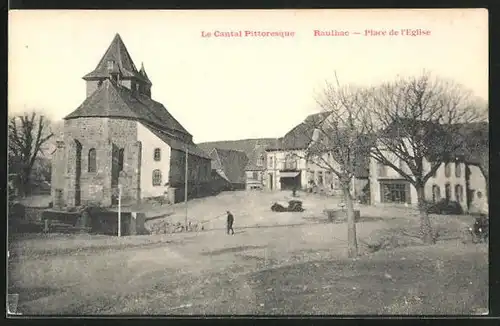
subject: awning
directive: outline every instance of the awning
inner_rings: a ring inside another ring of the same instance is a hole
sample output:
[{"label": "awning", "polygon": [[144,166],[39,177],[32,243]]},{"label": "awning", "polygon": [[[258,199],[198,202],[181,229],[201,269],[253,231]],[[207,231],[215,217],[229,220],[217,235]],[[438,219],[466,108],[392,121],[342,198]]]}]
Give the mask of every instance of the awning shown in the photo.
[{"label": "awning", "polygon": [[299,175],[300,172],[280,172],[279,176],[282,178],[293,178]]}]

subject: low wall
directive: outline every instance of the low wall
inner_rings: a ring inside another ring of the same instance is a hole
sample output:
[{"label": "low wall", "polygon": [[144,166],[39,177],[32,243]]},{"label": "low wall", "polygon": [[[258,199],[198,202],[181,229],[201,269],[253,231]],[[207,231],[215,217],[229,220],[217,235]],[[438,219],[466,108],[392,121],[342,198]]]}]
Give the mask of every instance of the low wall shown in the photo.
[{"label": "low wall", "polygon": [[[222,191],[217,183],[203,183],[205,184],[192,185],[188,185],[188,200],[191,199],[212,196],[217,194]],[[185,189],[184,185],[179,185],[176,187],[170,187],[169,190],[168,196],[170,203],[176,203],[181,202],[185,200]]]}]

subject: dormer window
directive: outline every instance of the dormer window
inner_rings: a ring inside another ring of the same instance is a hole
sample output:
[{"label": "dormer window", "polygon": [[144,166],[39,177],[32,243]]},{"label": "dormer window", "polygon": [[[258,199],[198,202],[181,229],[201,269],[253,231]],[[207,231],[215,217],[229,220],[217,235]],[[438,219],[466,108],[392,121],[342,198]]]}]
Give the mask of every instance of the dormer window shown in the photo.
[{"label": "dormer window", "polygon": [[109,71],[113,71],[114,69],[114,61],[112,60],[108,60],[107,65],[108,72]]}]

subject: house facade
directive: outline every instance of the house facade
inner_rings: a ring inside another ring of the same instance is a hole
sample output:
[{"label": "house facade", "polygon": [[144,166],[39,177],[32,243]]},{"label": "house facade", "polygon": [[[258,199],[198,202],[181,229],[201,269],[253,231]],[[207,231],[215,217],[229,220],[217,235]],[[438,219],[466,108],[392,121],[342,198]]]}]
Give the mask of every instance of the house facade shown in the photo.
[{"label": "house facade", "polygon": [[[328,116],[328,113],[323,112],[321,113],[309,115],[302,123],[296,126],[277,142],[277,147],[271,147],[266,150],[267,154],[267,163],[265,175],[264,174],[266,188],[270,190],[287,190],[298,189],[307,190],[334,195],[340,195],[342,191],[338,177],[333,172],[310,160],[306,159],[306,155],[308,147],[312,142],[314,129],[310,127],[315,124],[315,122],[323,120]],[[360,157],[360,167],[358,168],[352,181],[351,189],[355,197],[361,196],[363,192],[369,192],[368,168],[368,161]],[[331,166],[338,166],[331,156],[325,153],[323,159]]]},{"label": "house facade", "polygon": [[236,150],[245,153],[248,160],[245,168],[244,169],[246,177],[245,178],[245,188],[248,190],[261,189],[265,189],[265,174],[267,163],[266,149],[270,147],[275,147],[276,145],[277,139],[273,138],[261,138],[259,139],[249,139],[225,141],[220,141],[201,143],[197,145],[206,152],[209,153],[215,148],[230,150]]},{"label": "house facade", "polygon": [[[467,159],[467,156],[460,155],[447,162],[442,162],[434,174],[428,180],[425,185],[425,197],[428,202],[437,202],[443,199],[458,202],[464,211],[468,211],[475,207],[480,210],[487,210],[485,198],[486,194],[486,181],[479,167],[473,162]],[[416,206],[418,203],[417,198],[417,192],[414,186],[409,183],[399,172],[389,166],[384,165],[371,157],[370,165],[371,202],[374,204],[402,204]],[[393,154],[385,150],[384,154],[393,164],[411,176],[410,170],[404,162]],[[431,164],[429,160],[424,157],[423,164],[424,175],[431,170]]]},{"label": "house facade", "polygon": [[153,100],[151,96],[151,83],[143,66],[137,70],[120,36],[116,34],[111,44],[94,70],[82,78],[87,82],[86,98],[77,109],[64,118],[63,140],[58,141],[53,157],[52,180],[52,194],[54,208],[71,207],[90,204],[109,206],[116,204],[119,184],[122,189],[122,202],[138,203],[145,198],[164,196],[169,196],[172,201],[182,200],[186,168],[186,151],[188,156],[188,184],[190,195],[200,192],[205,188],[209,188],[211,179],[211,159],[193,143],[192,136],[167,110],[162,104]]}]

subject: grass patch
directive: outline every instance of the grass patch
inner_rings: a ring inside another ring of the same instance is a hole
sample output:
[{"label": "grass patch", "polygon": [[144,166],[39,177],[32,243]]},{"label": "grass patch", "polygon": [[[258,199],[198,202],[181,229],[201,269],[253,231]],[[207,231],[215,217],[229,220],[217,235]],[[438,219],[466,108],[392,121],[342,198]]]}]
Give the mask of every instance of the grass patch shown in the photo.
[{"label": "grass patch", "polygon": [[262,303],[260,314],[273,312],[280,314],[392,314],[398,315],[413,314],[425,314],[429,315],[450,314],[466,315],[488,305],[488,269],[487,252],[471,251],[444,255],[443,251],[437,250],[432,254],[426,246],[405,251],[367,257],[357,260],[321,261],[294,265],[256,273],[251,276],[251,282],[257,290],[257,301]]}]

